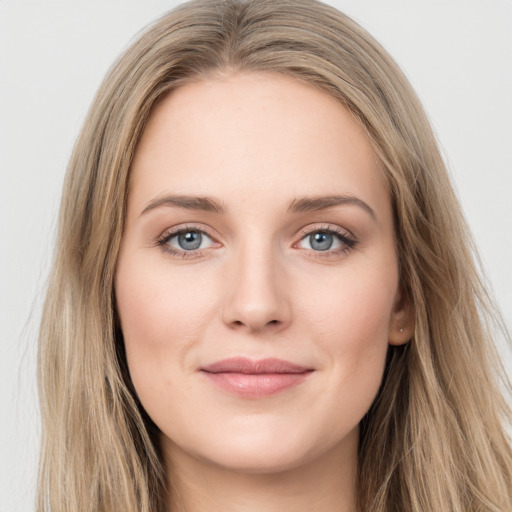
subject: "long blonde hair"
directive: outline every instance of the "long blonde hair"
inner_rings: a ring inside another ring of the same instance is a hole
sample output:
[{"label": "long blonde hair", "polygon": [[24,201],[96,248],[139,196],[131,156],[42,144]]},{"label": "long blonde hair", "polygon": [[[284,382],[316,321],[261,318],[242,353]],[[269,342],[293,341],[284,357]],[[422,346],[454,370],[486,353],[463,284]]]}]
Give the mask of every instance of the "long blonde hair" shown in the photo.
[{"label": "long blonde hair", "polygon": [[180,6],[155,23],[115,64],[98,92],[72,154],[63,192],[56,256],[46,300],[40,336],[39,379],[43,427],[38,512],[165,511],[167,506],[164,470],[156,428],[144,412],[131,385],[115,310],[114,275],[123,226],[130,167],[136,146],[154,104],[166,93],[184,83],[231,71],[260,71],[284,74],[314,85],[339,100],[363,125],[386,174],[394,208],[401,286],[415,310],[415,335],[405,347],[389,347],[385,376],[378,396],[361,425],[358,494],[359,510],[367,512],[413,512],[436,511],[469,512],[510,512],[512,508],[512,451],[505,424],[511,420],[511,411],[500,389],[511,390],[492,341],[500,327],[474,263],[473,245],[425,113],[404,75],[380,45],[364,29],[336,10],[314,0],[197,0]]}]

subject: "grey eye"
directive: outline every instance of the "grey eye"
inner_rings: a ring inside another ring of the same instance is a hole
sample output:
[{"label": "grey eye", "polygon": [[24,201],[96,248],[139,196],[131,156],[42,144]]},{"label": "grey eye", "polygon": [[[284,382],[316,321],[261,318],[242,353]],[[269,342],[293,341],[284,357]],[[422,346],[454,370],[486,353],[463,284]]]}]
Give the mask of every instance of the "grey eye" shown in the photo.
[{"label": "grey eye", "polygon": [[198,249],[201,245],[202,241],[202,234],[196,231],[188,231],[178,235],[177,240],[180,247],[185,250],[194,250]]},{"label": "grey eye", "polygon": [[298,244],[300,248],[318,252],[322,252],[339,250],[345,246],[351,246],[351,242],[341,235],[327,230],[318,230],[310,233],[302,238]]},{"label": "grey eye", "polygon": [[317,232],[309,235],[309,242],[310,246],[313,250],[320,251],[325,251],[331,248],[333,244],[334,238],[332,234],[324,232]]},{"label": "grey eye", "polygon": [[168,238],[166,242],[169,246],[182,251],[194,251],[200,249],[204,249],[212,245],[213,241],[208,235],[198,230],[189,229],[176,233]]}]

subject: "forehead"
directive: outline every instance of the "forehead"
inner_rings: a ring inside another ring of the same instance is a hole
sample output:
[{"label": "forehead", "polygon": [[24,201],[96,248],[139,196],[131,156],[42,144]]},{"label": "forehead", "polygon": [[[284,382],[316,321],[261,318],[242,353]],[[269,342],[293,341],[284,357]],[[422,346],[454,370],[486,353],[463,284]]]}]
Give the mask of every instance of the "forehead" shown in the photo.
[{"label": "forehead", "polygon": [[259,190],[267,201],[287,202],[296,196],[350,193],[376,203],[389,201],[385,179],[363,128],[349,111],[331,96],[294,78],[274,74],[242,73],[187,84],[173,91],[160,101],[152,113],[138,146],[132,168],[131,195],[138,201],[148,200],[161,193],[215,195],[224,200],[257,201]]}]

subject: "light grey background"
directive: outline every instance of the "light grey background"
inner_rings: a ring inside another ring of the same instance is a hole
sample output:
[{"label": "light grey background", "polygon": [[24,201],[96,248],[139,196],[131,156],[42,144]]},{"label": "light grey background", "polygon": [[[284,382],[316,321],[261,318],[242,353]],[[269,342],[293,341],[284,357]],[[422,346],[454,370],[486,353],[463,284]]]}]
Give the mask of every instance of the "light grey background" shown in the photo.
[{"label": "light grey background", "polygon": [[[57,210],[66,163],[88,106],[107,68],[133,38],[148,23],[179,2],[168,0],[60,0],[0,0],[0,383],[0,512],[21,512],[33,510],[39,432],[35,378],[36,337],[46,276],[51,258]],[[401,65],[422,98],[437,133],[464,208],[476,238],[490,282],[510,330],[512,316],[512,0],[330,0],[332,4],[352,16],[380,40]],[[512,362],[508,353],[504,361],[512,374]]]}]

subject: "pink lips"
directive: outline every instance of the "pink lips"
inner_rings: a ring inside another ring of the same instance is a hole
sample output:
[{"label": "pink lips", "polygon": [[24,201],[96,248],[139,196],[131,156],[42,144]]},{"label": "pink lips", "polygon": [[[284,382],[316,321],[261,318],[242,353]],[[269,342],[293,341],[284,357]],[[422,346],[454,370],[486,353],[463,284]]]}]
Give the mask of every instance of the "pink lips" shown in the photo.
[{"label": "pink lips", "polygon": [[258,398],[274,394],[297,385],[304,381],[314,370],[279,359],[265,359],[256,361],[241,357],[237,357],[219,361],[200,369],[202,373],[221,389],[235,395],[248,398]]}]

